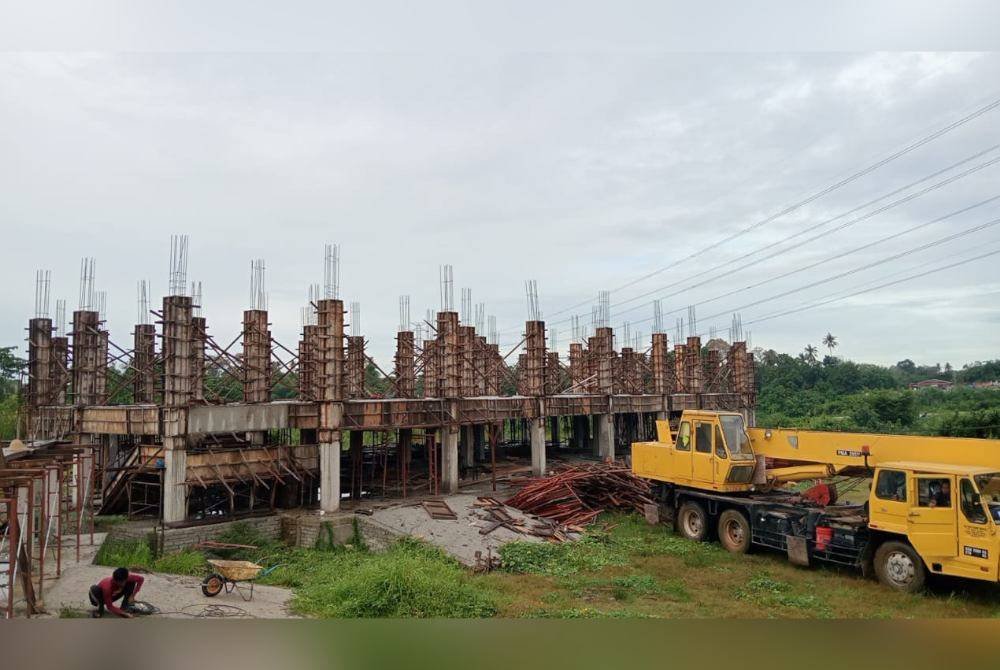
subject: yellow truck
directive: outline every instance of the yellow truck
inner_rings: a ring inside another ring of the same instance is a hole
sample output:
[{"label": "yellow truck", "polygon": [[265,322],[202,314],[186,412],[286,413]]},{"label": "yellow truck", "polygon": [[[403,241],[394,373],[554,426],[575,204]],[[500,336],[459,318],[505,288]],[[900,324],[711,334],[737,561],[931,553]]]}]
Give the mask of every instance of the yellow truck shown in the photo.
[{"label": "yellow truck", "polygon": [[[729,552],[744,553],[756,545],[785,552],[793,563],[826,562],[859,569],[895,589],[910,592],[921,589],[929,573],[997,582],[1000,563],[1000,440],[843,433],[747,427],[740,413],[685,410],[673,432],[668,421],[657,421],[657,441],[632,444],[632,472],[653,482],[660,502],[672,508],[678,531],[687,538],[703,541],[714,535]],[[823,483],[805,492],[792,490],[787,484],[837,476],[872,478],[867,500],[857,504],[837,503],[836,488]]]}]

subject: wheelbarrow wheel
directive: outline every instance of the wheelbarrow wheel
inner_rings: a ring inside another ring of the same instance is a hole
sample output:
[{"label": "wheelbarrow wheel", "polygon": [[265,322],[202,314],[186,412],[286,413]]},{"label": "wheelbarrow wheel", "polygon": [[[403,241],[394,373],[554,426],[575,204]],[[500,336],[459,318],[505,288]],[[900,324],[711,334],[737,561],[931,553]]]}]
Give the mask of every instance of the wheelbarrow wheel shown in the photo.
[{"label": "wheelbarrow wheel", "polygon": [[219,573],[213,573],[206,577],[201,584],[201,590],[206,597],[213,597],[219,594],[223,589],[225,585],[225,580]]}]

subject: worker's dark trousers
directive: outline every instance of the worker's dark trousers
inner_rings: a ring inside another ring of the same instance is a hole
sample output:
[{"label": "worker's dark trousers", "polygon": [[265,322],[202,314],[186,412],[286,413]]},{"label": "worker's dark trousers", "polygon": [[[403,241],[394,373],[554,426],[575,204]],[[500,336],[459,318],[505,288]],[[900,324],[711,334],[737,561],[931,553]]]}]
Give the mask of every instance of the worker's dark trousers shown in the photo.
[{"label": "worker's dark trousers", "polygon": [[[91,604],[98,608],[98,615],[103,616],[105,608],[103,593],[99,585],[92,585],[89,591],[89,597]],[[120,598],[124,604],[134,591],[135,585],[133,582],[127,582],[123,590],[119,595],[114,597],[111,601],[117,602]]]}]

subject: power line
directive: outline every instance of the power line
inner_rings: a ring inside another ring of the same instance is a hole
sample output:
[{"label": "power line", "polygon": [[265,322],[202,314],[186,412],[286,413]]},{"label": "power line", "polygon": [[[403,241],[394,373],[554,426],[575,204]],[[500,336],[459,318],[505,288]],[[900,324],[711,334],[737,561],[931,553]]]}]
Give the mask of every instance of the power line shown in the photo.
[{"label": "power line", "polygon": [[[702,305],[771,283],[790,276],[865,250],[886,242],[918,231],[932,225],[949,219],[1000,199],[1000,194],[987,199],[901,231],[894,233],[843,252],[838,253],[811,263],[745,286],[740,287],[712,297],[698,301],[696,305]],[[663,313],[670,314],[678,312],[684,308],[677,308]],[[636,308],[632,308],[619,313],[631,311]]]},{"label": "power line", "polygon": [[[780,211],[765,218],[685,257],[632,280],[612,290],[616,292],[657,275],[681,263],[720,246],[759,228],[859,179],[864,176],[905,155],[1000,106],[1000,98],[995,100],[975,110],[971,113],[906,146],[884,158],[785,208]],[[553,313],[554,316],[587,304],[590,300],[586,300]]]},{"label": "power line", "polygon": [[[993,158],[901,198],[886,204],[861,216],[782,249],[774,249],[775,244],[782,244],[858,211],[920,183],[950,170],[975,158],[997,149],[1000,145],[996,145],[985,151],[977,154],[915,182],[839,215],[807,227],[778,242],[764,245],[742,255],[700,272],[695,275],[621,301],[616,306],[643,299],[696,277],[701,276],[752,257],[766,250],[772,250],[768,254],[754,259],[749,265],[754,265],[792,250],[866,220],[937,190],[1000,162],[1000,157]],[[746,264],[659,297],[662,299],[676,295],[746,269]]]},{"label": "power line", "polygon": [[[991,227],[1000,224],[1000,217],[973,227],[918,246],[842,272],[790,289],[769,297],[760,299],[707,317],[709,320],[780,298],[823,284],[838,280],[843,278],[928,249]],[[637,322],[647,321],[651,319],[642,319]]]},{"label": "power line", "polygon": [[964,265],[989,257],[1000,254],[1000,249],[980,254],[971,258],[951,263],[906,277],[850,293],[843,296],[807,305],[751,320],[748,324],[757,323],[804,311],[842,300],[899,284],[911,280],[920,278],[959,266]]}]

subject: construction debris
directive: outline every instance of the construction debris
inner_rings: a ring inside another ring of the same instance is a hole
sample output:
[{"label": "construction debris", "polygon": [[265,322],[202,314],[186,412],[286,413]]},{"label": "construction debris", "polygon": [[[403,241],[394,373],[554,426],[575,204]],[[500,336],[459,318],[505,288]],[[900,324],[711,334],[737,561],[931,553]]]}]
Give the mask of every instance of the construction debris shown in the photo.
[{"label": "construction debris", "polygon": [[473,505],[482,513],[476,515],[488,523],[479,530],[480,535],[487,535],[501,527],[525,535],[531,535],[556,542],[566,541],[573,538],[560,524],[540,517],[526,517],[516,518],[509,513],[505,504],[492,497],[478,497]]},{"label": "construction debris", "polygon": [[633,475],[628,467],[619,463],[588,463],[567,468],[548,477],[531,479],[517,494],[505,501],[506,505],[558,523],[569,531],[581,531],[583,526],[593,522],[598,515],[609,509],[624,509],[645,513],[645,505],[656,504],[651,496],[649,483]]},{"label": "construction debris", "polygon": [[434,519],[453,520],[457,520],[457,515],[445,501],[441,500],[427,500],[421,504],[430,517]]}]

